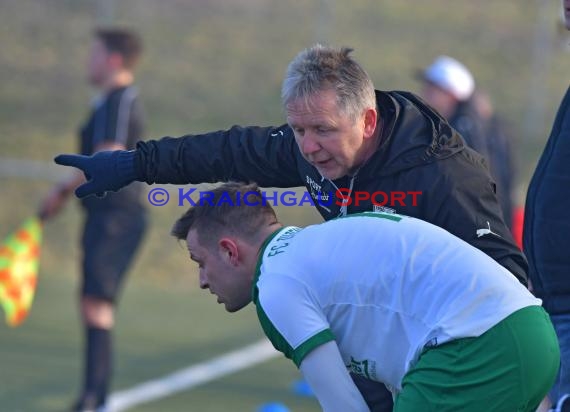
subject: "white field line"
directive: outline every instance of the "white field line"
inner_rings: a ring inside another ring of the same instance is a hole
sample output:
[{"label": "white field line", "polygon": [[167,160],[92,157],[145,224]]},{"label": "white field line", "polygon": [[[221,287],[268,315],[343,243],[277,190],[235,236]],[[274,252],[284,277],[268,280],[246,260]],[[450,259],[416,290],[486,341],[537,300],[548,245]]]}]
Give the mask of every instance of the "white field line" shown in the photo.
[{"label": "white field line", "polygon": [[142,383],[132,388],[116,392],[111,395],[106,411],[113,412],[123,411],[138,405],[166,397],[180,391],[187,390],[205,383],[274,358],[280,355],[265,338],[258,342],[214,358],[208,361],[191,366],[160,378]]}]

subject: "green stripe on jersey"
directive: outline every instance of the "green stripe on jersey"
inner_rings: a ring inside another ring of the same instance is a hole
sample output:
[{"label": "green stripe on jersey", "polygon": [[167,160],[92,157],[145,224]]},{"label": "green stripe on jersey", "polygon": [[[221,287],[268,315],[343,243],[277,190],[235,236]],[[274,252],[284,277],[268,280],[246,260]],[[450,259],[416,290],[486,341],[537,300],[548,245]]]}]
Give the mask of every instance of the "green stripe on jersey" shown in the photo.
[{"label": "green stripe on jersey", "polygon": [[293,359],[294,350],[292,347],[278,330],[274,326],[261,306],[260,302],[256,302],[256,309],[259,321],[265,334],[271,342],[276,349],[284,354],[288,359]]},{"label": "green stripe on jersey", "polygon": [[325,343],[336,339],[330,329],[326,329],[309,338],[295,349],[294,349],[273,324],[261,306],[258,301],[256,309],[260,323],[264,332],[273,345],[278,351],[282,352],[285,356],[293,361],[297,367],[300,367],[301,363],[307,354],[317,347]]},{"label": "green stripe on jersey", "polygon": [[370,217],[381,218],[398,222],[402,220],[404,216],[400,215],[391,213],[379,212],[360,212],[362,213],[349,214],[345,216],[338,217],[338,219],[342,219],[354,217]]},{"label": "green stripe on jersey", "polygon": [[263,260],[263,256],[266,248],[269,244],[273,238],[274,238],[285,228],[281,227],[275,231],[269,236],[267,238],[260,247],[258,260],[257,262],[252,285],[252,298],[253,302],[257,305],[259,291],[258,290],[257,285],[261,272],[261,267]]},{"label": "green stripe on jersey", "polygon": [[300,367],[302,361],[311,351],[319,346],[324,344],[330,341],[334,341],[335,339],[334,335],[330,329],[326,329],[316,334],[310,338],[299,346],[294,352],[293,357],[293,361],[297,367]]}]

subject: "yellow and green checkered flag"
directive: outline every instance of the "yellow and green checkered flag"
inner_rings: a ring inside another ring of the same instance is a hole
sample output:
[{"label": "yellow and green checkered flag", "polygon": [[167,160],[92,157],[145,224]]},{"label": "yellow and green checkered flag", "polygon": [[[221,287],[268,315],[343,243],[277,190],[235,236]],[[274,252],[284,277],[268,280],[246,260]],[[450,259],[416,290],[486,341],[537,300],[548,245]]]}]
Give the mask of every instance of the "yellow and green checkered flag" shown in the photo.
[{"label": "yellow and green checkered flag", "polygon": [[42,222],[37,216],[28,219],[14,232],[8,236],[0,246],[0,306],[3,307],[8,325],[17,326],[24,321],[31,307],[36,287],[39,262],[39,255],[42,231]]}]

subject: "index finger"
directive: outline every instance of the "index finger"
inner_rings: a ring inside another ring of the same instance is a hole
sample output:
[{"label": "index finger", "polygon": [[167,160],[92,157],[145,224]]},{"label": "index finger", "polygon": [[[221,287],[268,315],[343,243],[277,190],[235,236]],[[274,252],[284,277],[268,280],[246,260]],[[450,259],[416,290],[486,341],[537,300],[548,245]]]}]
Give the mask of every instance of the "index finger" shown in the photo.
[{"label": "index finger", "polygon": [[88,156],[73,154],[61,154],[54,158],[55,163],[66,166],[70,166],[78,168],[84,170],[83,167],[85,165],[85,161],[88,157]]}]

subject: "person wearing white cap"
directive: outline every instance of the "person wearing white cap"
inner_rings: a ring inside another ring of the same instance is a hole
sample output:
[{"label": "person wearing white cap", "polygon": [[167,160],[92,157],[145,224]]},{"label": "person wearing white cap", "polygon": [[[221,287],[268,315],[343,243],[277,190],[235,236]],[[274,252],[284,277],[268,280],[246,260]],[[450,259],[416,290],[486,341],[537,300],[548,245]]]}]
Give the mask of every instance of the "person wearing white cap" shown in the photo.
[{"label": "person wearing white cap", "polygon": [[475,82],[472,74],[461,62],[448,56],[439,56],[424,70],[419,73],[423,83],[420,95],[427,103],[438,111],[460,134],[469,146],[488,159],[488,154],[483,127],[483,122],[472,105],[470,100],[475,90]]},{"label": "person wearing white cap", "polygon": [[458,101],[464,101],[470,98],[474,91],[475,87],[475,81],[470,71],[460,62],[448,56],[439,56],[424,72],[424,79],[438,87],[443,91],[449,94]]}]

